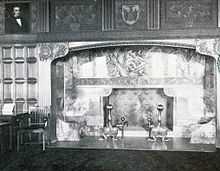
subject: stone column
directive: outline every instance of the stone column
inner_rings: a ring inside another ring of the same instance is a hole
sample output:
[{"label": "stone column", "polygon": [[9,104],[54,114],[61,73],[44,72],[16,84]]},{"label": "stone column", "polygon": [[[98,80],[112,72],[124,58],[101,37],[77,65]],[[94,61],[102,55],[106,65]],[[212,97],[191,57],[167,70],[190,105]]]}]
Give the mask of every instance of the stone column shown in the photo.
[{"label": "stone column", "polygon": [[37,45],[38,51],[38,56],[40,60],[39,65],[39,106],[42,107],[47,106],[51,106],[51,62],[56,59],[59,58],[63,57],[67,55],[69,51],[69,48],[68,43],[41,43]]},{"label": "stone column", "polygon": [[50,142],[56,141],[56,116],[51,103],[51,64],[53,60],[63,57],[67,55],[69,51],[69,44],[67,43],[41,43],[37,45],[37,46],[39,61],[39,103],[38,103],[40,108],[48,107],[51,109],[49,123],[49,137]]}]

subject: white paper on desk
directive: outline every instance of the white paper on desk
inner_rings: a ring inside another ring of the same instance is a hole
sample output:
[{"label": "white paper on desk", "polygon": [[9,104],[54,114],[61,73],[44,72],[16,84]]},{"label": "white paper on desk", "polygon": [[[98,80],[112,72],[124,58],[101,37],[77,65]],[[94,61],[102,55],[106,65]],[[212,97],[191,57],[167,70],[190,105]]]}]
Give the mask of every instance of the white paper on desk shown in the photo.
[{"label": "white paper on desk", "polygon": [[5,115],[13,115],[14,111],[15,104],[11,103],[7,104],[4,104],[2,111],[2,114]]}]

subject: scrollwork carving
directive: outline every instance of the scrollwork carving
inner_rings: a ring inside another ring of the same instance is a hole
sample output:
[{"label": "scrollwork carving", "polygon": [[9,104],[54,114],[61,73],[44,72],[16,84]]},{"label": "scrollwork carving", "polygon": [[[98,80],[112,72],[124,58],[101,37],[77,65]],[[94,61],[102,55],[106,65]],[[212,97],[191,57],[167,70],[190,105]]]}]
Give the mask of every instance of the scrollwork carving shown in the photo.
[{"label": "scrollwork carving", "polygon": [[197,39],[196,42],[196,51],[201,54],[208,55],[214,57],[217,61],[217,66],[219,73],[220,71],[220,39]]},{"label": "scrollwork carving", "polygon": [[68,43],[43,43],[38,45],[38,51],[39,57],[41,61],[47,60],[51,60],[51,61],[53,60],[67,55],[69,51],[69,47]]}]

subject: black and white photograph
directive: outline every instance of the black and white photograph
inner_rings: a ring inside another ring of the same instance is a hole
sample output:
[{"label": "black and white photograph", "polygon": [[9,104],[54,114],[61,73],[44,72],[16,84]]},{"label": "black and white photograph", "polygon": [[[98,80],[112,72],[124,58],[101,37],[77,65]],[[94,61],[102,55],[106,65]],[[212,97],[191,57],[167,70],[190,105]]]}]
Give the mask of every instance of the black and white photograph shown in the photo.
[{"label": "black and white photograph", "polygon": [[220,0],[61,0],[1,0],[0,5],[0,171],[149,171],[220,171],[220,166],[220,20]]}]

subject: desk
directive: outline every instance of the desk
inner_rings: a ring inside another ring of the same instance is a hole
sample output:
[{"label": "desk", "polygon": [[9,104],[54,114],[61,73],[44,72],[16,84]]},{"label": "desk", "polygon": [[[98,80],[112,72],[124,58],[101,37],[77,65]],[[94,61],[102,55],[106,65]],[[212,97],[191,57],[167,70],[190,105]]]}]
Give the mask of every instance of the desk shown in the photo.
[{"label": "desk", "polygon": [[0,153],[3,153],[9,151],[11,147],[10,148],[11,144],[11,139],[10,130],[11,124],[8,122],[0,122]]},{"label": "desk", "polygon": [[[7,133],[9,137],[8,138],[9,142],[8,140],[8,150],[13,150],[15,146],[15,138],[14,138],[16,133],[15,128],[14,124],[15,125],[14,117],[15,118],[13,115],[0,115],[0,123],[2,128],[0,129],[4,129],[4,130],[6,133],[3,132],[3,134],[6,134]],[[2,139],[4,138],[0,138],[0,141],[4,141]],[[1,135],[0,133],[0,137],[2,137]]]}]

